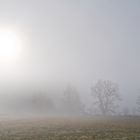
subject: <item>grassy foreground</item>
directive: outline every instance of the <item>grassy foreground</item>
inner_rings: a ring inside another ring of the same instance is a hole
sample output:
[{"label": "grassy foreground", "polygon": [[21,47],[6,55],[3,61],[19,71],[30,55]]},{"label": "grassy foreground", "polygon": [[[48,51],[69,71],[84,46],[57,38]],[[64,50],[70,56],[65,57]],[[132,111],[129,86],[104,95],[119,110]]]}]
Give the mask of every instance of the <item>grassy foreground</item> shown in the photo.
[{"label": "grassy foreground", "polygon": [[58,118],[42,118],[26,119],[10,120],[6,120],[0,121],[0,140],[140,140],[140,118],[136,117],[130,117],[126,118],[122,117],[124,118],[105,118],[107,119],[99,118],[94,118],[82,119],[76,118],[78,119]]}]

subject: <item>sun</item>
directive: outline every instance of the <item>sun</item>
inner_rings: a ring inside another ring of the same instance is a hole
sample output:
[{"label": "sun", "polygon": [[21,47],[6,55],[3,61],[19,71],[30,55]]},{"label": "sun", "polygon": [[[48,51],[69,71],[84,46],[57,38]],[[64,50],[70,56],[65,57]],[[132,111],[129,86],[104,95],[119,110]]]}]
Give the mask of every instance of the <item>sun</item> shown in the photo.
[{"label": "sun", "polygon": [[18,34],[16,34],[18,33],[14,31],[9,29],[0,29],[0,62],[5,63],[10,63],[18,60],[20,56],[22,47],[21,46],[21,40]]}]

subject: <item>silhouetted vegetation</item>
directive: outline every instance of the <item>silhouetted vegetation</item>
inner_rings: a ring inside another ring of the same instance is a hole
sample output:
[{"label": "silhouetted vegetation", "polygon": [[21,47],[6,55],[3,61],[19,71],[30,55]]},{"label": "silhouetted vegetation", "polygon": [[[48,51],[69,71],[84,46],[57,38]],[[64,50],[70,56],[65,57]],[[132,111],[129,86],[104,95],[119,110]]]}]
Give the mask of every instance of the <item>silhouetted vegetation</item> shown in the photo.
[{"label": "silhouetted vegetation", "polygon": [[94,102],[93,107],[98,107],[98,108],[102,114],[103,115],[105,115],[114,114],[118,106],[117,102],[120,100],[118,85],[117,84],[110,81],[105,81],[99,80],[93,88],[92,86],[92,95]]}]

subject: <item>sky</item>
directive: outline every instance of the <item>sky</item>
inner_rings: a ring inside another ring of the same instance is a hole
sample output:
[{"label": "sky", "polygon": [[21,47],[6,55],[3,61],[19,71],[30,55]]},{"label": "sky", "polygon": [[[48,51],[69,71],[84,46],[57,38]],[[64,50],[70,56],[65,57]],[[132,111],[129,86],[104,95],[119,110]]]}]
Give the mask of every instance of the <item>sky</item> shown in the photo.
[{"label": "sky", "polygon": [[5,64],[0,63],[1,70],[0,73],[1,79],[0,77],[1,86],[6,86],[12,83],[17,83],[14,85],[18,86],[22,83],[40,86],[54,86],[58,86],[62,84],[72,83],[78,87],[84,97],[88,96],[90,93],[90,87],[96,83],[98,79],[110,80],[119,84],[120,90],[126,106],[135,104],[135,100],[138,94],[140,94],[140,78],[139,74],[140,70],[140,43],[139,39],[140,35],[140,0],[0,0],[0,28],[7,28],[16,31],[22,42],[22,52],[17,62],[13,64],[9,63]]}]

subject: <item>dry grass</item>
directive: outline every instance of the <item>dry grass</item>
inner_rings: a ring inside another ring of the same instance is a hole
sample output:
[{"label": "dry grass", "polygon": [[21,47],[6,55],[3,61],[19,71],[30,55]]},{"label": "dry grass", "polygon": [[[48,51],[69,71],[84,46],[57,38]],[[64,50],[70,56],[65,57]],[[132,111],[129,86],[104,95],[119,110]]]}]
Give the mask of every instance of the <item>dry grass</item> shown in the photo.
[{"label": "dry grass", "polygon": [[96,119],[98,118],[78,119],[58,118],[36,119],[27,119],[6,121],[6,120],[0,122],[0,140],[120,140],[140,140],[140,118],[132,117],[134,118],[105,118],[107,119],[100,118]]}]

